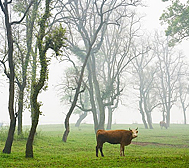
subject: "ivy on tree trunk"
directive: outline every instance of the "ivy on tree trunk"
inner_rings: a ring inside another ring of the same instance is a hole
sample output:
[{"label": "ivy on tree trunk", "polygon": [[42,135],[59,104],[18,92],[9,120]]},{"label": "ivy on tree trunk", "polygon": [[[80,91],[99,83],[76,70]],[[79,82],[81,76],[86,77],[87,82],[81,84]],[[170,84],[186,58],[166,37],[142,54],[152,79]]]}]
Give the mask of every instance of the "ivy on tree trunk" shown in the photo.
[{"label": "ivy on tree trunk", "polygon": [[28,138],[26,146],[26,157],[33,157],[33,144],[34,136],[36,132],[36,129],[38,124],[40,112],[40,104],[37,100],[39,92],[40,92],[43,87],[48,76],[47,69],[48,64],[47,63],[46,53],[49,48],[50,48],[55,51],[56,55],[59,55],[59,52],[62,46],[63,48],[64,46],[65,32],[65,28],[64,30],[60,24],[60,28],[56,27],[50,31],[47,36],[45,31],[47,27],[47,19],[49,18],[50,14],[49,7],[50,9],[50,4],[51,0],[46,0],[45,3],[45,12],[39,24],[40,28],[39,29],[39,34],[37,38],[37,42],[39,54],[40,63],[41,67],[40,72],[40,77],[38,81],[32,83],[32,95],[31,93],[32,109],[33,112],[32,117],[32,124]]},{"label": "ivy on tree trunk", "polygon": [[37,98],[40,91],[43,87],[46,79],[47,79],[47,63],[46,56],[47,48],[44,48],[43,45],[43,39],[45,36],[45,30],[46,22],[49,16],[50,12],[49,13],[50,0],[46,0],[45,3],[45,12],[41,20],[39,25],[40,25],[39,35],[38,36],[37,41],[39,52],[40,63],[41,67],[40,74],[40,78],[38,82],[36,82],[32,83],[33,92],[31,96],[33,107],[33,112],[34,112],[32,120],[32,124],[28,138],[26,146],[26,157],[33,157],[33,143],[34,137],[38,123],[40,112],[40,105],[37,101]]}]

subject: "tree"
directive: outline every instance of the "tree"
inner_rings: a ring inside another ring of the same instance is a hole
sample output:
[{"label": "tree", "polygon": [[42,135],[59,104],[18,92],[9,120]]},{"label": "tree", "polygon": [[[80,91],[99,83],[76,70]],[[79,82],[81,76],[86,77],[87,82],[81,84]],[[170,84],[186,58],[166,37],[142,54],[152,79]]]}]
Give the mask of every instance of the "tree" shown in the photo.
[{"label": "tree", "polygon": [[179,0],[173,0],[172,3],[172,5],[167,8],[167,11],[164,11],[164,12],[160,18],[163,22],[168,24],[168,29],[167,27],[166,34],[167,36],[171,36],[173,38],[170,40],[170,44],[173,45],[178,42],[180,42],[184,39],[187,39],[189,36],[189,30],[188,32],[189,26],[189,1],[186,2],[186,4],[181,3]]},{"label": "tree", "polygon": [[[103,103],[103,107],[107,109],[108,113],[108,118],[107,129],[111,129],[112,119],[112,114],[114,110],[118,107],[120,100],[121,94],[125,87],[125,81],[123,75],[127,78],[125,72],[128,67],[129,63],[138,56],[133,54],[131,50],[135,41],[140,27],[139,25],[140,19],[135,12],[131,10],[131,11],[126,14],[123,18],[119,20],[120,26],[114,24],[107,27],[107,30],[104,36],[104,40],[101,48],[99,52],[95,56],[96,62],[96,69],[97,73],[96,74],[100,87],[100,96]],[[94,86],[95,89],[95,83]]]},{"label": "tree", "polygon": [[47,25],[47,21],[50,16],[50,4],[51,0],[46,0],[45,3],[45,11],[39,23],[40,28],[39,29],[39,33],[37,37],[37,45],[39,53],[40,65],[41,65],[40,74],[39,80],[33,83],[32,84],[33,91],[31,96],[33,108],[32,126],[31,127],[26,146],[26,157],[33,157],[33,143],[34,137],[38,123],[40,112],[40,104],[41,103],[37,102],[38,95],[42,88],[43,88],[48,75],[47,72],[47,65],[48,67],[46,55],[48,49],[52,49],[56,54],[58,57],[61,47],[63,47],[65,42],[65,28],[64,30],[60,24],[60,27],[56,27],[49,32],[48,31],[48,36],[46,31]]},{"label": "tree", "polygon": [[183,114],[184,125],[185,124],[187,124],[187,120],[186,111],[189,106],[188,98],[189,96],[189,85],[188,80],[189,82],[188,77],[189,73],[188,72],[188,65],[183,62],[182,64],[181,71],[179,75],[178,82],[178,103],[180,104],[179,106],[181,107]]},{"label": "tree", "polygon": [[[27,78],[28,66],[30,62],[31,52],[32,54],[32,48],[34,29],[35,21],[37,17],[37,12],[39,4],[38,0],[35,0],[33,6],[26,16],[25,27],[21,27],[22,31],[24,30],[26,34],[26,36],[24,36],[24,39],[21,39],[17,37],[15,37],[15,40],[14,40],[18,49],[18,52],[19,54],[17,58],[18,61],[15,64],[16,69],[15,70],[16,78],[16,82],[18,86],[18,135],[21,135],[22,133],[22,116],[24,105],[24,94],[27,83]],[[14,6],[14,10],[17,12],[22,13],[24,12],[24,6],[28,4],[27,0],[23,2],[19,2]],[[24,45],[25,43],[26,45],[26,46]],[[26,49],[23,48],[26,47]]]},{"label": "tree", "polygon": [[162,104],[163,120],[163,122],[164,120],[169,128],[170,123],[171,109],[172,107],[175,103],[177,99],[177,94],[178,90],[177,89],[177,85],[181,67],[182,67],[182,55],[179,53],[175,52],[174,47],[169,47],[168,43],[169,39],[167,38],[165,39],[161,37],[157,32],[156,34],[153,48],[156,56],[157,56],[158,60],[157,64],[156,64],[159,68],[159,70],[157,74],[157,79],[156,83],[158,91],[158,94]]},{"label": "tree", "polygon": [[[71,116],[72,112],[75,107],[77,101],[78,95],[80,92],[80,88],[85,67],[87,65],[88,57],[93,63],[94,59],[94,53],[98,52],[102,43],[104,34],[109,23],[110,24],[118,24],[120,18],[122,18],[126,12],[125,10],[116,18],[110,18],[110,16],[117,12],[122,8],[126,9],[126,6],[136,6],[140,1],[136,0],[132,2],[122,1],[105,1],[107,0],[100,1],[94,0],[96,1],[84,1],[77,2],[79,1],[69,1],[64,3],[61,1],[61,5],[63,8],[59,10],[62,14],[58,21],[64,20],[62,21],[67,24],[70,32],[75,33],[78,37],[78,41],[74,41],[73,35],[68,39],[69,44],[71,52],[72,51],[82,60],[83,64],[79,78],[77,84],[78,85],[72,105],[66,117],[65,122],[65,127],[66,129],[63,136],[63,141],[66,141],[69,133],[69,117]],[[99,87],[96,79],[94,79],[95,75],[92,75],[93,81],[98,85],[93,85],[96,87],[95,92],[98,104],[101,117],[100,123],[102,123],[101,128],[104,124],[104,110],[102,107],[102,102],[99,95]],[[78,45],[79,42],[83,44],[83,48],[79,48]],[[92,107],[92,113],[94,114],[96,110],[95,107]],[[94,67],[91,67],[91,73],[96,73],[92,70],[95,70]],[[91,102],[95,99],[90,96]],[[75,30],[77,30],[77,34]],[[93,88],[91,91],[93,92]]]},{"label": "tree", "polygon": [[11,150],[13,139],[16,123],[16,118],[18,114],[14,114],[14,86],[15,72],[14,67],[13,48],[13,42],[12,25],[15,24],[19,24],[22,22],[26,15],[33,2],[30,3],[23,16],[19,21],[15,21],[11,22],[10,20],[9,7],[11,5],[12,1],[10,1],[10,2],[6,0],[2,3],[2,1],[0,0],[0,5],[1,9],[4,14],[5,24],[6,28],[6,32],[8,45],[8,55],[9,73],[6,69],[5,64],[2,60],[1,63],[3,63],[5,69],[4,71],[7,76],[9,79],[9,102],[8,106],[10,119],[10,125],[8,135],[5,146],[3,150],[3,153],[11,153]]}]

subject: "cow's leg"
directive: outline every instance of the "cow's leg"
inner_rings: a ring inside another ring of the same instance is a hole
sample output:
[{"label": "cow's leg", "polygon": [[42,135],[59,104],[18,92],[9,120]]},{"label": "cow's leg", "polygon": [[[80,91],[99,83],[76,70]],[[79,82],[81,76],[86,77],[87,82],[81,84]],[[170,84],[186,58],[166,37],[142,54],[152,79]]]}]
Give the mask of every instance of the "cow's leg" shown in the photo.
[{"label": "cow's leg", "polygon": [[98,146],[96,146],[96,157],[98,157]]},{"label": "cow's leg", "polygon": [[98,158],[98,150],[100,147],[101,156],[104,157],[104,155],[102,151],[103,143],[99,142],[97,142],[96,151],[96,155]]},{"label": "cow's leg", "polygon": [[120,155],[121,157],[123,153],[122,152],[122,145],[120,143]]},{"label": "cow's leg", "polygon": [[104,155],[102,150],[103,144],[100,148],[101,156],[104,157]]},{"label": "cow's leg", "polygon": [[123,156],[125,156],[124,151],[124,144],[122,147]]},{"label": "cow's leg", "polygon": [[124,145],[122,144],[120,144],[120,156],[125,156],[124,153]]}]

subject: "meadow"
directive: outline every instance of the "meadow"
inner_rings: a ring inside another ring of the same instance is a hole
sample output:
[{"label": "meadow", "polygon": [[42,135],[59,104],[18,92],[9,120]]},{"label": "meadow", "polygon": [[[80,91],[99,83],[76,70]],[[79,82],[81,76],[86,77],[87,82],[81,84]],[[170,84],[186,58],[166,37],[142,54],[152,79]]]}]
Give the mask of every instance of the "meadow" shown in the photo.
[{"label": "meadow", "polygon": [[75,128],[74,125],[71,125],[71,130],[66,143],[62,142],[62,137],[64,129],[62,125],[39,125],[36,137],[34,143],[34,158],[25,158],[25,147],[29,128],[25,126],[24,129],[24,133],[22,137],[15,135],[11,154],[6,154],[2,153],[7,134],[7,127],[0,127],[0,168],[12,167],[15,168],[34,168],[38,167],[42,168],[57,167],[91,167],[102,167],[111,168],[115,167],[142,168],[142,167],[146,168],[150,167],[157,168],[185,168],[189,167],[189,125],[171,125],[169,129],[161,129],[158,124],[154,125],[154,129],[150,130],[144,129],[143,125],[138,124],[124,125],[113,125],[111,129],[126,129],[138,127],[139,131],[138,137],[132,141],[131,145],[125,147],[125,157],[120,157],[119,154],[120,146],[106,143],[104,145],[103,150],[105,157],[100,156],[97,158],[95,154],[96,138],[94,132],[93,125],[87,124],[82,124],[79,128]]}]

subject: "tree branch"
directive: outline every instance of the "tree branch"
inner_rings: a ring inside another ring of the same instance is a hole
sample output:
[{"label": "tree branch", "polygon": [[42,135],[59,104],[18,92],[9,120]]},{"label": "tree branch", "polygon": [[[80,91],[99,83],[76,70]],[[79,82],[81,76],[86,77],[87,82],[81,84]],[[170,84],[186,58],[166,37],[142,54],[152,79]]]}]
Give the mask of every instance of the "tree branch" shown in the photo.
[{"label": "tree branch", "polygon": [[10,23],[11,25],[16,24],[20,24],[23,20],[25,17],[31,6],[34,2],[34,0],[32,0],[26,10],[22,18],[18,21],[14,21]]}]

